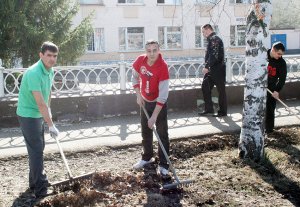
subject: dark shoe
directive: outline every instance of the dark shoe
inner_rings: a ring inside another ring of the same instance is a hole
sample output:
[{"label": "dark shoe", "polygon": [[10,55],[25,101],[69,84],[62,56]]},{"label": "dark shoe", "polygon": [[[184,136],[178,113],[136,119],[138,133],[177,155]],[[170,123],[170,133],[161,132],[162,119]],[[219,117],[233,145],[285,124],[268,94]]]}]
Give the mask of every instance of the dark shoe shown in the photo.
[{"label": "dark shoe", "polygon": [[266,128],[265,133],[269,134],[274,132],[274,130],[272,129],[267,129]]},{"label": "dark shoe", "polygon": [[45,190],[44,190],[41,192],[35,193],[35,195],[37,199],[41,199],[48,196],[52,195],[55,193],[51,190],[47,189]]},{"label": "dark shoe", "polygon": [[25,193],[34,193],[34,187],[30,187],[26,189]]},{"label": "dark shoe", "polygon": [[25,198],[26,196],[26,198],[30,197],[31,198],[35,198],[36,197],[34,193],[34,188],[29,188],[25,190],[20,196],[20,197]]},{"label": "dark shoe", "polygon": [[214,114],[213,117],[224,117],[228,115],[225,113],[216,113],[218,114]]},{"label": "dark shoe", "polygon": [[214,112],[212,111],[213,112],[207,111],[202,111],[204,112],[199,112],[198,115],[201,116],[212,116]]}]

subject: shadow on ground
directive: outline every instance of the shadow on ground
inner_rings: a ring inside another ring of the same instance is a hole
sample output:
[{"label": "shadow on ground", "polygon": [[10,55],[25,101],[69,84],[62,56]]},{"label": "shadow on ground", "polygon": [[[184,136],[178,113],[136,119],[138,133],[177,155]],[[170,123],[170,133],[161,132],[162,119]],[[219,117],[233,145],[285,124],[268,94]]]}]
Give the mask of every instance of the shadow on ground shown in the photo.
[{"label": "shadow on ground", "polygon": [[[276,167],[269,156],[267,149],[264,159],[260,163],[256,163],[248,160],[245,163],[247,164],[257,172],[264,181],[272,185],[275,190],[283,196],[283,198],[287,199],[296,206],[300,206],[300,188],[299,183],[291,179],[281,170]],[[288,158],[289,166],[294,166],[299,169],[300,165],[299,159],[300,157],[300,150],[293,145],[300,144],[300,140],[299,136],[294,136],[297,134],[289,133],[291,134],[284,133],[284,127],[280,131],[276,131],[269,135],[268,136],[265,141],[267,147],[271,149],[283,152]]]}]

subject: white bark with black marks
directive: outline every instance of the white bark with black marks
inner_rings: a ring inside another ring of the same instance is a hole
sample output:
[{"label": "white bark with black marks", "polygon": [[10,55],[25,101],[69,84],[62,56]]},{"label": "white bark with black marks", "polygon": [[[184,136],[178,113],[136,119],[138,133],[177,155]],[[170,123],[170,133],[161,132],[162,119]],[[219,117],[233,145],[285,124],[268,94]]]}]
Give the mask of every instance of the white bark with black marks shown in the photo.
[{"label": "white bark with black marks", "polygon": [[244,97],[243,116],[239,147],[239,156],[242,158],[250,158],[258,162],[263,155],[264,149],[264,122],[266,102],[267,72],[267,47],[269,39],[269,27],[271,19],[272,9],[272,0],[253,0],[253,4],[247,18],[246,45],[246,71],[245,80]]}]

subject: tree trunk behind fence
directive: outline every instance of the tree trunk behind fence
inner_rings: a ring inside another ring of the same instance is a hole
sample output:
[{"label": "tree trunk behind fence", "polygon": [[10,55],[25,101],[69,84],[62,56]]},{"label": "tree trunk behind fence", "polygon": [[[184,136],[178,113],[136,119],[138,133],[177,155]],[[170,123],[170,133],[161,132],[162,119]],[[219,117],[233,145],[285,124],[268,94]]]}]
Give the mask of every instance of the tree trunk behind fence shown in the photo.
[{"label": "tree trunk behind fence", "polygon": [[264,149],[264,122],[266,102],[267,72],[267,47],[269,39],[269,27],[271,19],[272,7],[272,0],[253,0],[252,7],[247,17],[246,40],[246,71],[245,80],[244,97],[243,116],[239,147],[239,156],[242,158],[250,158],[258,162],[263,155]]}]

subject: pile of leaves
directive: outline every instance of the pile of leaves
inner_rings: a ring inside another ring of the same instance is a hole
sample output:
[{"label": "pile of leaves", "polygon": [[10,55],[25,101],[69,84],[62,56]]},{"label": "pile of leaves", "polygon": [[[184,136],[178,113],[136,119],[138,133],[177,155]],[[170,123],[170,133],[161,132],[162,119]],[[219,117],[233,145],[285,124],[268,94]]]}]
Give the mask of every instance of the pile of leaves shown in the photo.
[{"label": "pile of leaves", "polygon": [[[160,185],[161,177],[158,176],[155,171],[157,165],[155,162],[147,165],[144,172],[125,172],[118,174],[113,174],[110,172],[99,172],[94,174],[91,181],[84,181],[80,182],[79,190],[77,190],[78,186],[77,186],[75,191],[68,191],[59,193],[59,194],[46,199],[36,205],[39,207],[66,207],[64,206],[80,207],[88,205],[92,206],[100,203],[104,206],[111,207],[124,206],[124,203],[130,203],[141,204],[147,200],[146,195],[138,193],[145,190],[153,193],[152,197],[155,198],[152,202],[156,200],[156,206],[165,206],[167,201],[162,194],[166,195],[167,194],[182,193],[181,188],[172,189],[167,191],[162,189],[162,185]],[[170,178],[166,179],[170,181]]]},{"label": "pile of leaves", "polygon": [[[174,193],[178,194],[177,197],[183,197],[183,192],[181,187],[168,191],[162,190],[161,179],[156,173],[157,161],[156,159],[156,163],[147,165],[144,172],[125,172],[113,175],[111,172],[99,172],[94,174],[91,183],[87,182],[80,183],[80,191],[76,193],[73,192],[66,192],[45,201],[38,205],[40,207],[52,207],[50,206],[60,207],[69,206],[78,207],[86,205],[95,205],[95,203],[102,203],[106,206],[121,206],[128,201],[127,195],[131,195],[131,200],[133,195],[137,195],[135,204],[142,204],[144,199],[146,199],[144,195],[135,192],[148,191],[156,195],[157,205],[165,206],[171,204],[166,204],[166,201],[171,202],[170,199],[165,199],[164,197],[169,194],[174,195]],[[224,135],[215,135],[207,139],[200,142],[197,140],[188,140],[177,142],[172,142],[171,147],[172,161],[179,159],[187,159],[208,151],[221,150],[227,147],[228,148],[236,147],[238,143],[238,135],[231,135],[228,134]],[[212,201],[208,201],[209,204]]]}]

